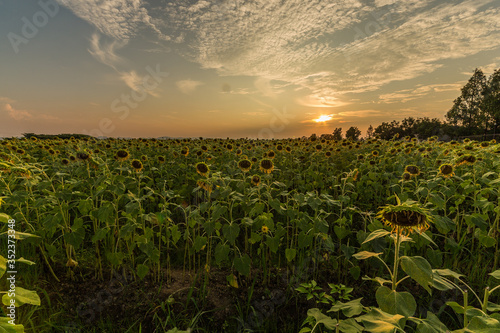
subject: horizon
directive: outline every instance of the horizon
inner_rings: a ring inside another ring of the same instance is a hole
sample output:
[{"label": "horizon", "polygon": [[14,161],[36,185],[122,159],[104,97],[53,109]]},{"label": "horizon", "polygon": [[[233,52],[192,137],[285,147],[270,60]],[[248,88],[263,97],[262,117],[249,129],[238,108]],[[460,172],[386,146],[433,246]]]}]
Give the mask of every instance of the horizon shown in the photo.
[{"label": "horizon", "polygon": [[383,122],[398,121],[408,117],[443,119],[476,67],[489,76],[500,66],[500,3],[494,0],[426,1],[363,0],[327,1],[253,1],[231,0],[213,3],[206,1],[178,1],[114,0],[110,1],[44,0],[17,1],[0,0],[0,77],[0,137],[18,137],[25,133],[43,133],[51,135],[66,133],[85,134],[97,137],[156,138],[166,136],[176,138],[298,138],[331,133],[340,126],[344,133],[352,126],[358,127],[365,138],[368,126],[375,128]]}]

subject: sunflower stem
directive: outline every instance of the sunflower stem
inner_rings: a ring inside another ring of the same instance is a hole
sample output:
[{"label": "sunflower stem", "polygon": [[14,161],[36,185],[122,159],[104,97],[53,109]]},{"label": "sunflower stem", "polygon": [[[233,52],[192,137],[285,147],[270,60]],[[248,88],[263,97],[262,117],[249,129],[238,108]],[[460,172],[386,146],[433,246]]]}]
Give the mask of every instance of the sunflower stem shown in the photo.
[{"label": "sunflower stem", "polygon": [[394,262],[393,272],[392,281],[392,290],[395,291],[397,286],[397,280],[398,272],[399,260],[400,240],[400,233],[399,226],[397,226],[396,229],[395,251]]}]

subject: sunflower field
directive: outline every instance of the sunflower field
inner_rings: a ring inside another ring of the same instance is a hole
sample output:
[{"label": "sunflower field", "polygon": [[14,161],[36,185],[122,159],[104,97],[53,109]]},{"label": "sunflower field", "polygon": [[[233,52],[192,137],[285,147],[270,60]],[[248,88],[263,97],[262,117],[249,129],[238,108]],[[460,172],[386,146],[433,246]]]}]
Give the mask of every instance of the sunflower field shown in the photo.
[{"label": "sunflower field", "polygon": [[[81,138],[40,140],[36,138],[0,140],[0,234],[5,245],[10,221],[15,220],[18,299],[16,303],[18,326],[7,325],[9,301],[4,293],[0,316],[0,332],[263,332],[500,332],[500,274],[499,265],[500,205],[500,145],[495,142],[441,142],[434,138],[423,141],[408,138],[388,140],[370,139],[355,142],[311,138],[274,140],[230,139],[105,139]],[[7,245],[0,249],[0,277],[7,273]],[[9,289],[8,282],[2,277],[0,291]]]}]

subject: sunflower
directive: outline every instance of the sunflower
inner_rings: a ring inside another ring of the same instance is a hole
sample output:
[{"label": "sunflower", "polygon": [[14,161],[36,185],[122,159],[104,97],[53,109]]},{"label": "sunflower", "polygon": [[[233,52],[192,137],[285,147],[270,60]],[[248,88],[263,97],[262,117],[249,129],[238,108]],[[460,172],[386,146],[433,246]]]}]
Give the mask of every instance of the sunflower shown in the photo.
[{"label": "sunflower", "polygon": [[122,149],[117,151],[115,156],[117,160],[122,161],[124,161],[126,160],[130,157],[130,153],[129,155],[128,151]]},{"label": "sunflower", "polygon": [[251,169],[252,165],[252,163],[247,159],[243,159],[239,161],[238,166],[243,172],[247,172]]},{"label": "sunflower", "polygon": [[196,164],[196,169],[199,174],[206,177],[208,174],[210,170],[207,164],[203,162],[200,162]]},{"label": "sunflower", "polygon": [[287,146],[285,149],[286,152],[289,153],[292,151],[291,147]]},{"label": "sunflower", "polygon": [[407,181],[408,180],[412,179],[411,178],[411,174],[410,173],[405,171],[402,176],[402,179]]},{"label": "sunflower", "polygon": [[407,201],[402,204],[400,200],[396,195],[397,205],[385,205],[378,213],[376,217],[386,224],[392,226],[392,232],[409,235],[414,229],[421,233],[429,228],[429,222],[433,222],[433,218],[428,210],[422,207],[415,201]]},{"label": "sunflower", "polygon": [[418,166],[413,165],[409,165],[405,167],[405,172],[409,173],[412,177],[420,175],[420,168],[419,170]]},{"label": "sunflower", "polygon": [[470,165],[475,163],[476,161],[476,157],[472,155],[463,155],[457,160],[456,165],[457,166],[459,166],[465,164],[470,164]]},{"label": "sunflower", "polygon": [[204,180],[199,180],[198,182],[197,180],[197,185],[201,188],[208,192],[210,194],[212,191],[212,186],[208,181]]},{"label": "sunflower", "polygon": [[145,155],[142,155],[141,158],[142,161],[146,162],[148,159],[149,158]]},{"label": "sunflower", "polygon": [[450,164],[442,164],[439,168],[439,172],[443,177],[448,178],[453,176],[454,174],[453,170],[453,166]]},{"label": "sunflower", "polygon": [[260,163],[260,169],[262,172],[270,174],[274,169],[274,165],[272,161],[273,160],[267,159],[262,159]]},{"label": "sunflower", "polygon": [[188,156],[189,152],[189,148],[186,147],[182,149],[180,153],[185,156]]},{"label": "sunflower", "polygon": [[265,224],[261,229],[263,233],[267,234],[269,231],[269,229]]},{"label": "sunflower", "polygon": [[332,153],[329,151],[328,150],[325,154],[326,157],[331,157]]},{"label": "sunflower", "polygon": [[143,166],[142,162],[136,159],[134,159],[133,161],[132,159],[131,165],[136,172],[140,172],[143,168]]},{"label": "sunflower", "polygon": [[157,156],[158,162],[163,163],[165,162],[165,157],[163,156]]},{"label": "sunflower", "polygon": [[485,148],[489,146],[489,142],[488,142],[484,141],[486,142],[481,142],[480,146],[483,148]]},{"label": "sunflower", "polygon": [[62,164],[64,165],[68,165],[69,164],[69,160],[65,158],[64,157],[61,161]]},{"label": "sunflower", "polygon": [[258,186],[260,184],[261,178],[259,175],[253,175],[251,179],[251,183],[256,186]]},{"label": "sunflower", "polygon": [[271,159],[272,159],[276,156],[275,152],[271,150],[272,151],[268,151],[267,153],[267,157]]},{"label": "sunflower", "polygon": [[90,156],[88,153],[84,152],[78,152],[76,155],[76,157],[77,159],[85,161],[89,159],[90,157]]},{"label": "sunflower", "polygon": [[377,155],[378,157],[379,153],[377,150],[373,150],[375,151],[372,151],[372,156],[376,157]]}]

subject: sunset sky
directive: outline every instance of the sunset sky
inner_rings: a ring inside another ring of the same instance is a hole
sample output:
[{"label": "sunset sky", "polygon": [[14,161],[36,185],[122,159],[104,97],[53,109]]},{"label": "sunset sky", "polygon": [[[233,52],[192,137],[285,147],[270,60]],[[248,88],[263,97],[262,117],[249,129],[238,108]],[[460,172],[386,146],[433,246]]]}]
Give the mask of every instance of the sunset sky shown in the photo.
[{"label": "sunset sky", "polygon": [[337,127],[359,126],[364,136],[367,126],[411,116],[442,119],[477,66],[489,75],[500,66],[500,0],[444,1],[416,0],[399,1],[393,0],[223,0],[219,1],[191,0],[0,0],[0,137],[17,136],[27,132],[51,134],[74,133],[116,137],[227,137],[278,138],[330,133]]}]

